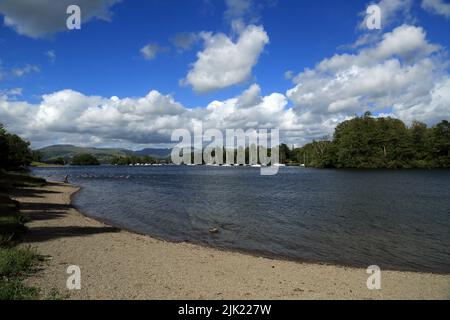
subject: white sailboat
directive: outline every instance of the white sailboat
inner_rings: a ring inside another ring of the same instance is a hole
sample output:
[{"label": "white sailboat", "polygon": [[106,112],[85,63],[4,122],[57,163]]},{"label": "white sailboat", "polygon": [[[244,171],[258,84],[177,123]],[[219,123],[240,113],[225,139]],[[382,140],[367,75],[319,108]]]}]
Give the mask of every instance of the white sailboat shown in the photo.
[{"label": "white sailboat", "polygon": [[275,167],[283,167],[287,166],[284,164],[276,163],[272,165]]}]

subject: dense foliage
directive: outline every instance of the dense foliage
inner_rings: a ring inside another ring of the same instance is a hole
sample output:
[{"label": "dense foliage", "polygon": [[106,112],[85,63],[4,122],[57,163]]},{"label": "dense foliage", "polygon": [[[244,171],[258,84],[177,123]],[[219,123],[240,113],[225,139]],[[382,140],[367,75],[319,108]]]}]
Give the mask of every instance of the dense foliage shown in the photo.
[{"label": "dense foliage", "polygon": [[280,148],[281,156],[287,159],[287,163],[291,162],[304,163],[308,166],[324,168],[442,168],[450,168],[450,123],[445,120],[430,128],[425,124],[415,121],[409,128],[401,120],[390,118],[373,118],[369,112],[364,115],[339,124],[335,130],[333,140],[324,139],[310,143],[301,148],[291,150],[284,148]]},{"label": "dense foliage", "polygon": [[8,133],[0,123],[0,169],[16,169],[22,167],[28,166],[33,159],[33,154],[29,147],[31,145],[22,139],[18,135]]},{"label": "dense foliage", "polygon": [[98,159],[94,156],[90,154],[86,154],[82,153],[84,154],[79,154],[73,157],[72,161],[72,165],[79,166],[99,165],[100,165],[100,163]]}]

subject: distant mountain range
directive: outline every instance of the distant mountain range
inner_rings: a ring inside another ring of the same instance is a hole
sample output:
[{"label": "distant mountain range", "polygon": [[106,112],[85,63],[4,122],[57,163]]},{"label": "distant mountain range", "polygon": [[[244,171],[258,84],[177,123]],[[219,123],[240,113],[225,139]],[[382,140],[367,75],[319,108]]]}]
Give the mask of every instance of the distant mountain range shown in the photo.
[{"label": "distant mountain range", "polygon": [[42,161],[46,162],[50,162],[58,158],[62,158],[69,162],[75,155],[84,153],[93,154],[101,163],[109,162],[113,157],[128,156],[132,155],[141,156],[149,156],[154,158],[163,159],[170,156],[172,149],[147,148],[139,151],[134,151],[125,149],[111,148],[99,148],[79,147],[71,145],[54,145],[36,150],[42,155]]},{"label": "distant mountain range", "polygon": [[139,151],[135,151],[134,154],[140,156],[149,156],[155,158],[166,158],[170,157],[172,150],[173,149],[165,149],[151,148],[147,148]]}]

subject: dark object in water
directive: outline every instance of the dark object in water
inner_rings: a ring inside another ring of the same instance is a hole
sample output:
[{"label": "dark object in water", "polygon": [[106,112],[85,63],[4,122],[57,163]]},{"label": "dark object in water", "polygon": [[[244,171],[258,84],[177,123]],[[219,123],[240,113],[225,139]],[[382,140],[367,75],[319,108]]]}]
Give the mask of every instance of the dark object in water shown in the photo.
[{"label": "dark object in water", "polygon": [[69,180],[69,175],[66,175],[64,181],[64,183],[68,184],[69,183],[68,178]]},{"label": "dark object in water", "polygon": [[212,234],[218,234],[219,233],[219,229],[217,228],[211,228],[210,230],[209,228],[209,233]]}]

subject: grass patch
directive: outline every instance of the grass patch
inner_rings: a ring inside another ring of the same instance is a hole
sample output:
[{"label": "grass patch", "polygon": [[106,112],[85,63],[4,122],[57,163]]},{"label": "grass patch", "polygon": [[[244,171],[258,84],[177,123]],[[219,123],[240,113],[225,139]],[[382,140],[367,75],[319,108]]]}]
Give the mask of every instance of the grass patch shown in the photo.
[{"label": "grass patch", "polygon": [[22,173],[12,173],[1,170],[0,173],[0,300],[24,300],[35,299],[38,297],[39,289],[25,285],[22,281],[34,271],[41,262],[38,254],[33,250],[29,248],[19,248],[16,246],[22,238],[27,229],[25,226],[28,218],[19,211],[19,203],[9,198],[7,194],[12,188],[19,187],[36,187],[46,185],[46,180],[32,177]]},{"label": "grass patch", "polygon": [[66,300],[70,298],[70,295],[68,294],[61,294],[58,289],[54,288],[51,289],[51,290],[45,298],[45,300]]},{"label": "grass patch", "polygon": [[24,276],[28,274],[33,271],[40,261],[39,257],[35,251],[29,248],[0,248],[0,277],[17,277]]},{"label": "grass patch", "polygon": [[37,298],[39,293],[39,289],[34,287],[30,287],[23,284],[22,279],[14,278],[10,279],[6,278],[4,279],[0,279],[0,300],[32,300]]},{"label": "grass patch", "polygon": [[33,272],[40,263],[40,259],[36,252],[29,248],[0,248],[0,300],[26,300],[35,299],[38,297],[39,291],[37,288],[28,286],[22,283],[26,276]]}]

